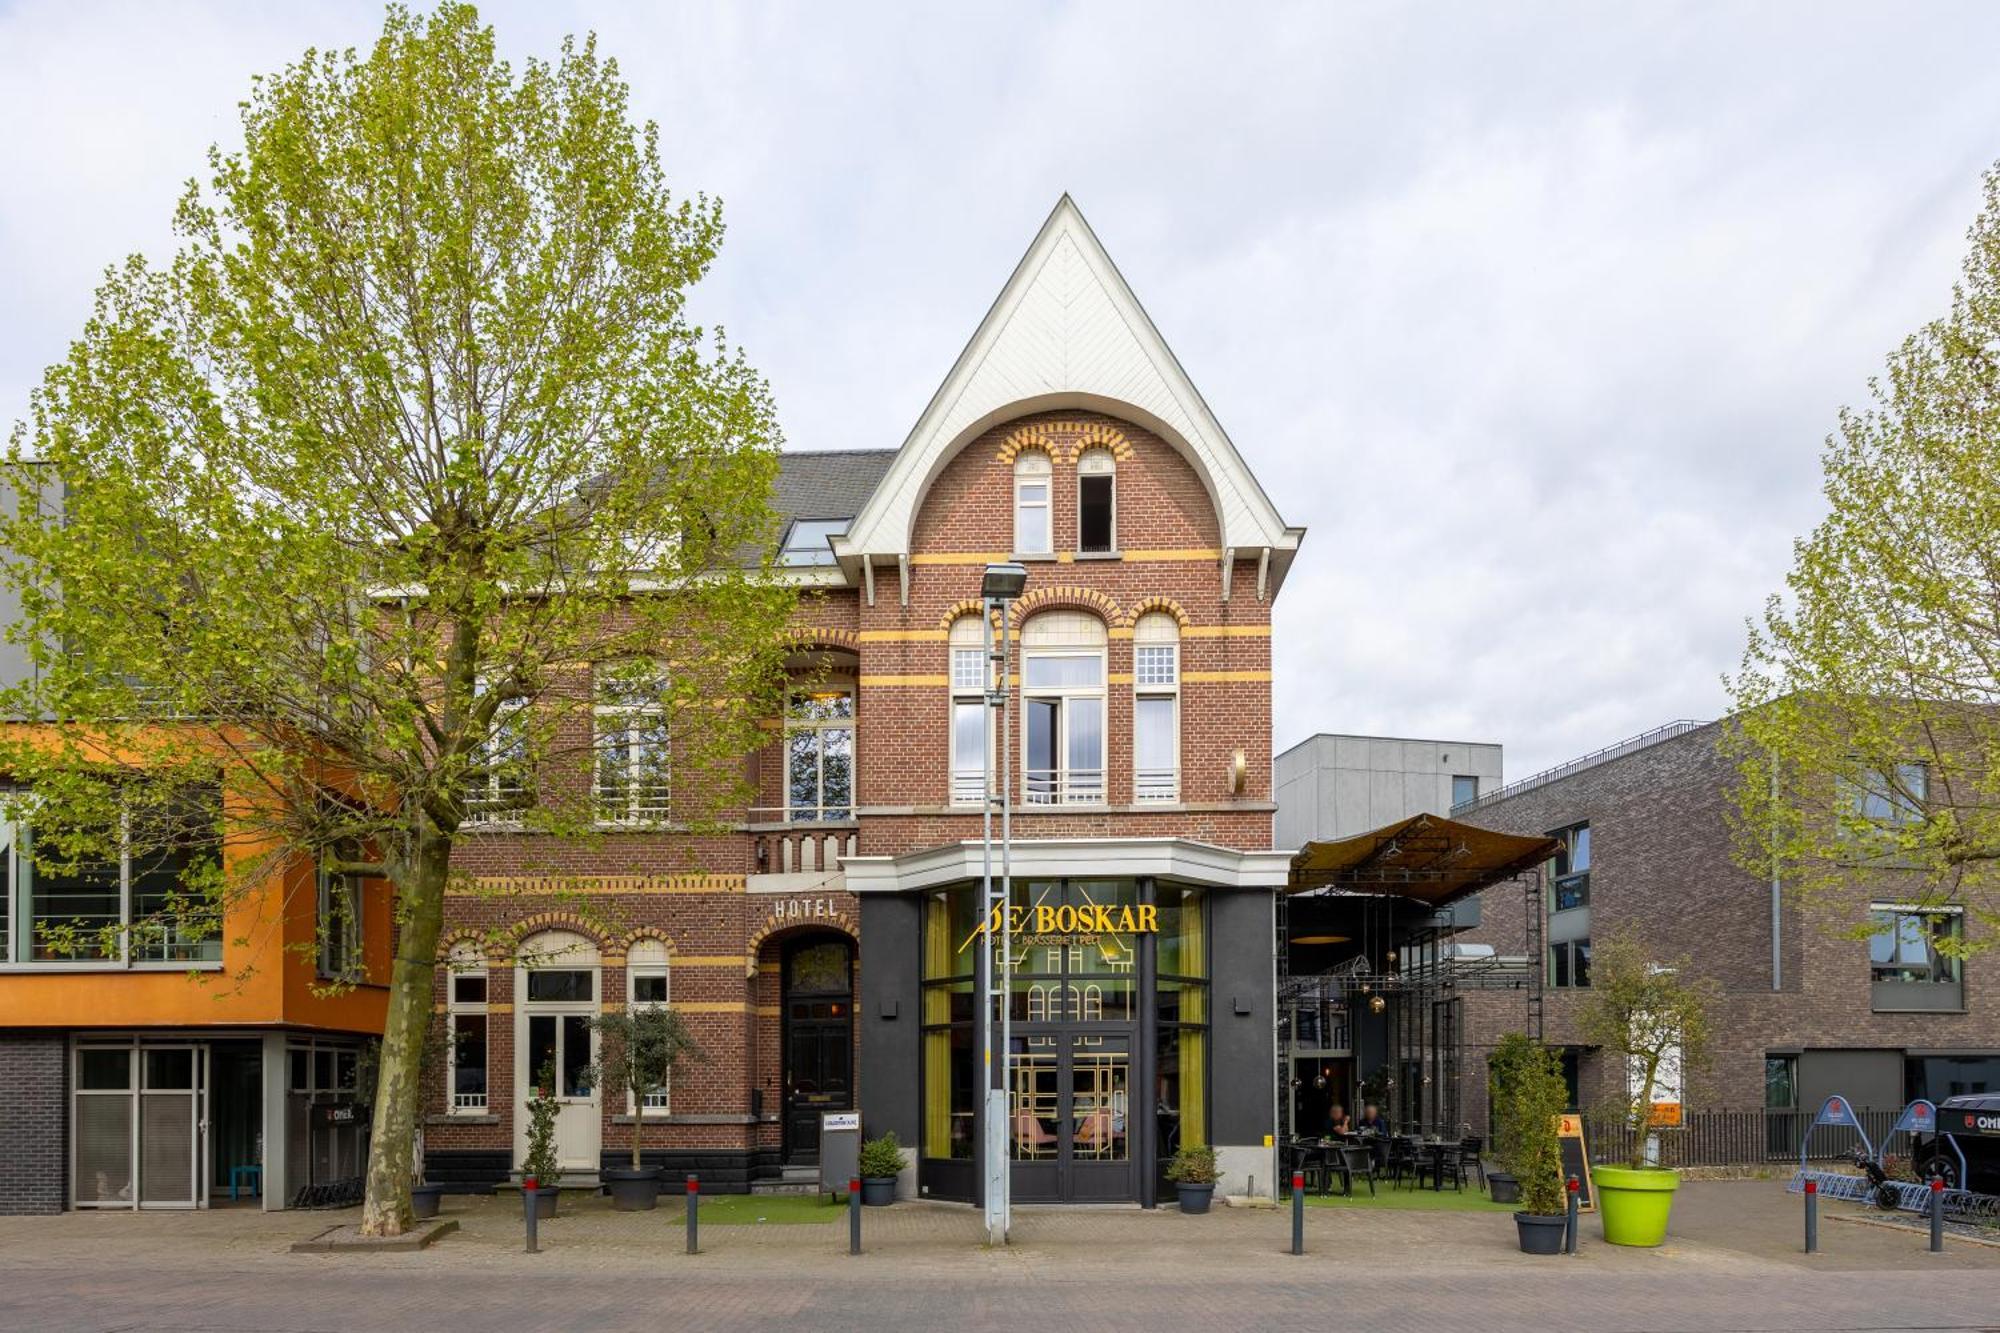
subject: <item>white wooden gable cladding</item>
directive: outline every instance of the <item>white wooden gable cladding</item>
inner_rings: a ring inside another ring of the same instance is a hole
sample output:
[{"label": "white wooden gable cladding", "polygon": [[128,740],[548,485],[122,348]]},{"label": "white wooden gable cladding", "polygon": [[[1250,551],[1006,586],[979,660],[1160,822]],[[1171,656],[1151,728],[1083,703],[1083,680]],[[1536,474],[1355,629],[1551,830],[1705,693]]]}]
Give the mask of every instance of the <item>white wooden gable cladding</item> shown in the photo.
[{"label": "white wooden gable cladding", "polygon": [[835,549],[847,561],[907,556],[917,508],[936,475],[964,443],[999,422],[1037,411],[1066,407],[1095,409],[1133,421],[1159,434],[1189,457],[1210,492],[1220,519],[1222,546],[1242,557],[1273,555],[1281,573],[1303,532],[1286,526],[1067,194],[1061,199],[904,444],[883,480]]}]

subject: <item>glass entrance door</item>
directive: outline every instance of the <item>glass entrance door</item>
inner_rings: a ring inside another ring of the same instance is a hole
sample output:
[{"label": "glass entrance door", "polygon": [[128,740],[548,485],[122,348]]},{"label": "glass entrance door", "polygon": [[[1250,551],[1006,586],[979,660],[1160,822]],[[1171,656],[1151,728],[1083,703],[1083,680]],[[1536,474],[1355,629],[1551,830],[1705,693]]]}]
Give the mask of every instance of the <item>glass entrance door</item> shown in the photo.
[{"label": "glass entrance door", "polygon": [[1131,1131],[1131,1038],[1121,1034],[1092,1035],[1050,1033],[1016,1036],[1011,1068],[1009,1136],[1015,1198],[1022,1201],[1069,1202],[1131,1199],[1136,1197]]}]

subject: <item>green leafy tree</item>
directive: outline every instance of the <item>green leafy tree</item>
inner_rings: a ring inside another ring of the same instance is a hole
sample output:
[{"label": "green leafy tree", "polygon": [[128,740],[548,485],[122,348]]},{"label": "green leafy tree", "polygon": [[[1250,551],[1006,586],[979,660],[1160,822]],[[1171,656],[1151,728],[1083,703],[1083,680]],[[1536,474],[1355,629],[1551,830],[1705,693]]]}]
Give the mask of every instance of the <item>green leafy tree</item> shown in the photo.
[{"label": "green leafy tree", "polygon": [[1664,965],[1654,963],[1644,946],[1630,934],[1612,933],[1595,942],[1589,998],[1576,1015],[1579,1035],[1609,1061],[1616,1091],[1609,1094],[1607,1108],[1630,1132],[1629,1166],[1646,1166],[1655,1094],[1670,1088],[1685,1095],[1688,1080],[1705,1072],[1712,1057],[1713,1017],[1721,992],[1713,979],[1692,977],[1686,957]]},{"label": "green leafy tree", "polygon": [[[211,149],[206,184],[191,181],[175,215],[180,250],[164,267],[135,257],[108,272],[82,336],[48,373],[10,447],[9,481],[62,499],[60,523],[26,510],[0,528],[39,675],[5,702],[22,715],[64,719],[57,731],[9,728],[0,761],[33,788],[36,820],[111,842],[136,791],[221,784],[236,852],[171,914],[215,926],[225,904],[305,856],[330,873],[392,884],[397,928],[362,1228],[395,1235],[409,1224],[410,1163],[442,913],[456,844],[480,820],[520,824],[557,865],[564,841],[598,837],[602,821],[665,816],[669,755],[673,823],[701,828],[744,803],[742,759],[780,699],[784,625],[795,599],[750,553],[770,551],[778,436],[767,386],[737,352],[689,321],[686,294],[714,260],[723,230],[718,204],[669,192],[653,126],[633,124],[617,69],[589,40],[513,69],[471,7],[446,3],[427,16],[392,7],[370,52],[311,52],[250,90],[238,150]],[[626,723],[607,734],[592,712],[608,696]],[[158,845],[192,835],[161,818],[147,824]]]},{"label": "green leafy tree", "polygon": [[631,1155],[634,1170],[642,1166],[642,1139],[648,1094],[667,1088],[675,1071],[683,1060],[702,1058],[703,1052],[680,1013],[666,1007],[646,1006],[601,1014],[591,1021],[604,1040],[597,1073],[604,1092],[615,1099],[630,1094],[635,1108]]},{"label": "green leafy tree", "polygon": [[1985,948],[2000,917],[2000,596],[2000,167],[1984,177],[1984,200],[1948,313],[1913,333],[1889,359],[1886,376],[1870,381],[1870,406],[1842,412],[1822,458],[1828,515],[1796,548],[1785,596],[1771,598],[1731,687],[1738,710],[1738,860],[1758,874],[1780,873],[1798,900],[1851,920],[1867,909],[1855,867],[1896,870],[1899,898],[1958,904],[1990,929],[1951,947]]},{"label": "green leafy tree", "polygon": [[1550,1217],[1565,1210],[1559,1123],[1568,1095],[1559,1056],[1521,1033],[1506,1034],[1489,1057],[1489,1090],[1496,1128],[1495,1153],[1503,1169],[1518,1180],[1523,1212]]}]

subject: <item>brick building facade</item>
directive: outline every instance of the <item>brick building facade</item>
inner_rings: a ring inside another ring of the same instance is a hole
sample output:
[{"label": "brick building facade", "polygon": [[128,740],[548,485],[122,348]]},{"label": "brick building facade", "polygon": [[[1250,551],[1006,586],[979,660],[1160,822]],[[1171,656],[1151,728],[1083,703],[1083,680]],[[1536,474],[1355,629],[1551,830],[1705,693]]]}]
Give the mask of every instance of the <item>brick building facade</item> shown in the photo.
[{"label": "brick building facade", "polygon": [[[472,1187],[505,1179],[521,1161],[525,1085],[539,1065],[582,1067],[591,1013],[662,1000],[686,1016],[705,1052],[647,1115],[648,1160],[733,1190],[814,1160],[820,1113],[860,1108],[866,1133],[895,1129],[911,1153],[904,1190],[967,1199],[976,1191],[965,1156],[982,1112],[969,1087],[971,947],[958,933],[974,894],[987,760],[1003,742],[1012,768],[1017,902],[1135,908],[1131,921],[1170,920],[1171,941],[1143,928],[1023,942],[1022,1022],[1032,1027],[1012,1103],[1018,1170],[1049,1197],[1152,1198],[1162,1156],[1192,1134],[1241,1155],[1236,1170],[1270,1179],[1261,1144],[1270,1127],[1270,894],[1284,879],[1272,847],[1270,605],[1303,533],[1284,526],[1072,204],[1062,200],[907,441],[897,450],[786,454],[775,500],[787,522],[784,562],[803,593],[794,628],[799,691],[744,770],[758,802],[719,835],[626,821],[584,846],[489,826],[462,838],[435,1003],[454,1052],[433,1077],[425,1143],[433,1177]],[[567,1098],[558,1138],[567,1171],[587,1172],[628,1152],[633,1116],[557,1068]],[[986,565],[1014,559],[1029,569],[1026,591],[1007,616],[1015,653],[1004,710],[986,699],[980,589]],[[1207,998],[1226,981],[1234,993],[1226,1017]]]},{"label": "brick building facade", "polygon": [[[1779,877],[1748,871],[1734,861],[1727,818],[1737,771],[1719,746],[1726,722],[1673,724],[1599,757],[1516,783],[1454,812],[1459,820],[1508,832],[1563,835],[1569,845],[1544,894],[1546,1040],[1566,1048],[1582,1105],[1598,1102],[1617,1073],[1577,1041],[1576,1013],[1587,1000],[1590,940],[1629,930],[1661,961],[1686,957],[1694,974],[1715,980],[1723,993],[1712,1069],[1686,1092],[1689,1109],[1814,1108],[1835,1092],[1862,1108],[1895,1109],[1910,1099],[2000,1088],[2000,994],[1983,989],[1989,968],[1983,957],[1956,964],[1925,947],[1924,932],[1978,928],[1951,911],[1858,933],[1873,908],[1903,904],[1912,896],[1894,871],[1856,869],[1846,901],[1801,908]],[[1519,994],[1470,992],[1466,995],[1464,1103],[1476,1124],[1485,1120],[1484,1054],[1502,1033],[1521,1028],[1525,1011]],[[1488,892],[1480,927],[1459,938],[1519,954],[1527,937],[1520,894]]]}]

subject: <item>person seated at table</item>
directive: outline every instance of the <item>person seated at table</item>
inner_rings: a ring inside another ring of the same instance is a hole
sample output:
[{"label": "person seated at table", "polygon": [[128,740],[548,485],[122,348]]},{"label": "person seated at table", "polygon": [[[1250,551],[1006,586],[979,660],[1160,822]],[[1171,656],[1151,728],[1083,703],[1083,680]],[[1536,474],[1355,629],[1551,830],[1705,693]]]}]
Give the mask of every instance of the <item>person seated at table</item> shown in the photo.
[{"label": "person seated at table", "polygon": [[1335,1103],[1331,1106],[1326,1117],[1325,1132],[1328,1136],[1348,1134],[1352,1132],[1352,1123],[1343,1105]]},{"label": "person seated at table", "polygon": [[1362,1116],[1355,1126],[1358,1131],[1382,1134],[1389,1133],[1389,1125],[1375,1104],[1369,1103],[1364,1105]]}]

